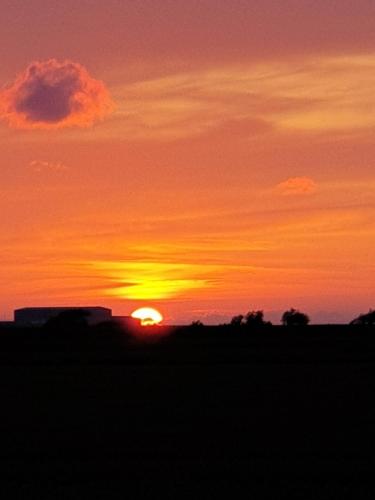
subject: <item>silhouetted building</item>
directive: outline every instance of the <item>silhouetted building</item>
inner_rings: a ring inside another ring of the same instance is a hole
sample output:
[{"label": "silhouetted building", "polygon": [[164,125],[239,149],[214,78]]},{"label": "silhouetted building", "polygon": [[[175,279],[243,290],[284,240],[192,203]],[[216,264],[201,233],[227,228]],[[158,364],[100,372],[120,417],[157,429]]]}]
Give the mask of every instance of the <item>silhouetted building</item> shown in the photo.
[{"label": "silhouetted building", "polygon": [[0,329],[3,328],[13,328],[15,325],[16,324],[12,321],[0,321]]},{"label": "silhouetted building", "polygon": [[69,311],[80,310],[87,313],[87,323],[90,325],[94,325],[103,322],[110,321],[112,318],[112,313],[111,309],[102,307],[93,307],[46,307],[24,308],[18,309],[14,311],[14,318],[16,326],[42,326],[47,323],[50,319],[55,318],[64,312]]},{"label": "silhouetted building", "polygon": [[127,328],[135,328],[140,326],[141,322],[140,320],[131,316],[112,316],[112,321],[119,325],[120,326]]}]

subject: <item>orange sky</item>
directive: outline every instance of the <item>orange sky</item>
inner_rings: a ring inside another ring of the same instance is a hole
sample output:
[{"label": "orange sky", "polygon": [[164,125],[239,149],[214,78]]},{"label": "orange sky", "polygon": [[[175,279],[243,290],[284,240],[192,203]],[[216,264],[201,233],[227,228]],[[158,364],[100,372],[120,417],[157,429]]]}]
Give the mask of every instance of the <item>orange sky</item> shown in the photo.
[{"label": "orange sky", "polygon": [[168,322],[219,322],[252,309],[264,309],[266,318],[278,322],[282,311],[293,306],[308,312],[313,321],[347,321],[374,305],[375,273],[372,251],[375,241],[375,143],[373,139],[375,124],[375,32],[373,28],[375,5],[372,1],[230,1],[115,1],[28,1],[3,1],[0,35],[0,168],[2,189],[0,199],[0,320],[12,317],[13,308],[36,305],[107,305],[118,314],[129,314],[134,308],[146,305],[158,306]]}]

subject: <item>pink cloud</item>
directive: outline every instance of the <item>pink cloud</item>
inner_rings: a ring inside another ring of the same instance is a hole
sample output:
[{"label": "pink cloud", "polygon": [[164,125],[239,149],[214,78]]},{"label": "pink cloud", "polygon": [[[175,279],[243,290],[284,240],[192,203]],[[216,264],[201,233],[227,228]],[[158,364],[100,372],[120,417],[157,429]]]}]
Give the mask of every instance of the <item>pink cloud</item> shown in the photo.
[{"label": "pink cloud", "polygon": [[110,96],[104,84],[100,81],[93,79],[82,65],[70,61],[58,62],[55,58],[47,61],[31,63],[16,79],[14,83],[0,92],[0,116],[8,121],[10,126],[18,128],[41,128],[46,129],[74,126],[87,127],[102,118],[112,110],[113,106]]},{"label": "pink cloud", "polygon": [[276,187],[277,192],[284,196],[297,195],[303,195],[315,193],[317,186],[314,180],[308,177],[294,177],[286,180],[278,184]]}]

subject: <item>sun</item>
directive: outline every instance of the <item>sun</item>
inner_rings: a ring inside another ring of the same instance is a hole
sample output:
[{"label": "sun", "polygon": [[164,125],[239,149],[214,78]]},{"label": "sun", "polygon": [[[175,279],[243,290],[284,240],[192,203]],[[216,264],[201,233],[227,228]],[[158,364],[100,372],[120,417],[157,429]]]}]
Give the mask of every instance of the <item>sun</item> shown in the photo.
[{"label": "sun", "polygon": [[143,307],[136,310],[131,313],[131,317],[135,318],[140,320],[142,326],[158,325],[163,321],[163,317],[159,311],[153,308],[149,307]]}]

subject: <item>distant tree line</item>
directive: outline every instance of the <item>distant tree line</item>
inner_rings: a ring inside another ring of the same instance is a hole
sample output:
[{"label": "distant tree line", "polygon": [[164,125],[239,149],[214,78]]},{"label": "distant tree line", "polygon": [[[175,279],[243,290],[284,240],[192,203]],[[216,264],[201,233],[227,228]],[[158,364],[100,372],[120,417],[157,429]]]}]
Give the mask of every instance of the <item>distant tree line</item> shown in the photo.
[{"label": "distant tree line", "polygon": [[[261,310],[252,310],[245,314],[234,315],[230,321],[229,326],[237,328],[259,328],[272,326],[272,322],[264,320],[264,312]],[[283,313],[281,317],[281,325],[289,327],[295,326],[297,327],[306,326],[310,323],[310,319],[308,315],[296,309],[292,308]],[[368,313],[362,314],[355,318],[350,323],[350,325],[371,326],[375,325],[375,310],[370,309]],[[200,320],[192,321],[192,326],[197,327],[204,327],[203,323]]]},{"label": "distant tree line", "polygon": [[258,310],[256,311],[250,311],[245,315],[239,314],[241,315],[234,316],[231,320],[230,325],[236,327],[244,326],[249,327],[262,327],[271,326],[272,323],[264,320],[264,314],[262,310]]},{"label": "distant tree line", "polygon": [[370,309],[368,313],[362,314],[360,315],[356,318],[351,321],[350,324],[354,325],[371,326],[375,324],[375,310]]},{"label": "distant tree line", "polygon": [[[269,321],[265,321],[264,316],[264,312],[260,310],[249,311],[246,315],[235,315],[231,320],[229,325],[237,327],[243,326],[252,328],[267,327],[272,326],[272,323]],[[304,326],[309,325],[310,319],[306,314],[299,311],[293,308],[289,310],[284,312],[281,318],[281,323],[286,326]]]}]

